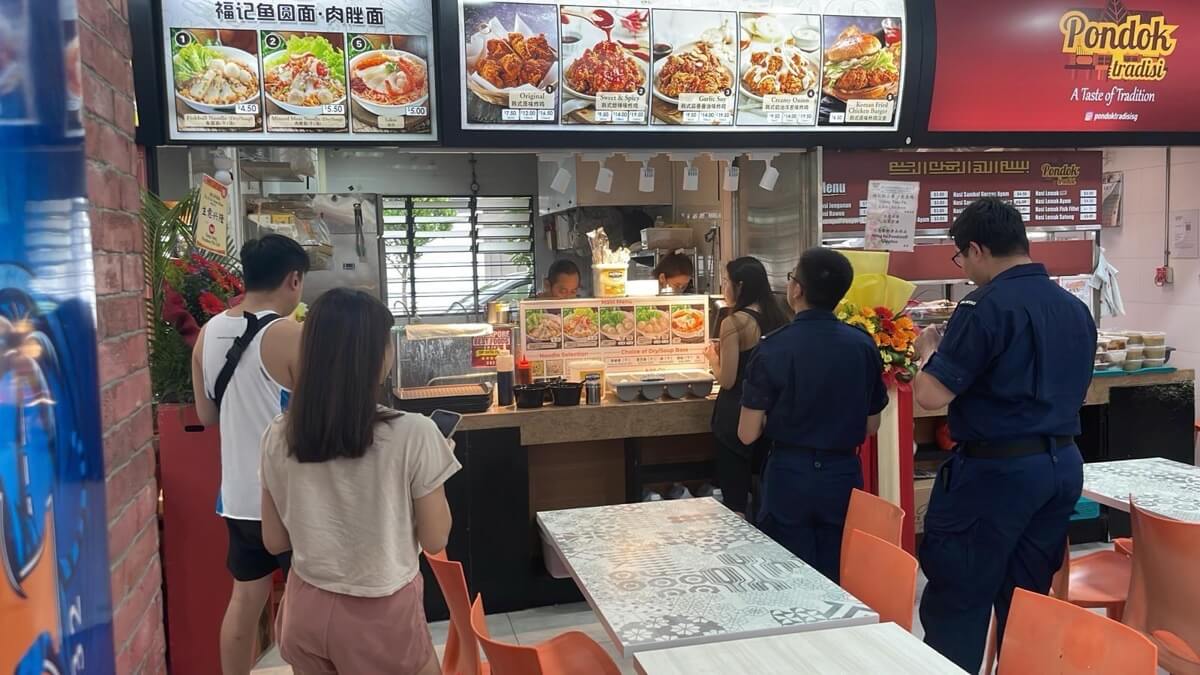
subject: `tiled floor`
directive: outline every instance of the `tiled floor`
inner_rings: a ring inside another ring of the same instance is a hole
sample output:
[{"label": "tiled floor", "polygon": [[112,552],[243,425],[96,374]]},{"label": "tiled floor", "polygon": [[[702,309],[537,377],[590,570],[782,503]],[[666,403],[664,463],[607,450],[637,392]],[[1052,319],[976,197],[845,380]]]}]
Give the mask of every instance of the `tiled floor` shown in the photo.
[{"label": "tiled floor", "polygon": [[[515,642],[519,644],[535,644],[567,630],[579,630],[591,636],[609,652],[627,675],[635,674],[632,658],[621,658],[607,635],[586,603],[577,603],[488,616],[488,626],[493,637],[499,640]],[[292,671],[279,657],[277,652],[272,649],[259,664],[253,675],[291,675]],[[430,624],[433,641],[440,657],[447,636],[448,622],[443,621]],[[1072,555],[1077,556],[1110,546],[1106,544],[1095,543],[1072,546]],[[914,606],[914,620],[913,633],[920,638],[925,634]],[[926,581],[923,575],[918,575],[917,598],[923,593]]]}]

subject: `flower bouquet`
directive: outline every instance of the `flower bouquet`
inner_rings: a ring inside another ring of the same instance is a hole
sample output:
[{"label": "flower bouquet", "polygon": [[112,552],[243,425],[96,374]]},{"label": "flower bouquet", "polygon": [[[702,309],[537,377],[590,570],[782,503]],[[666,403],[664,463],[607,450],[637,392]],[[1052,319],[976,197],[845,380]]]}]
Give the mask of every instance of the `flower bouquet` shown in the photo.
[{"label": "flower bouquet", "polygon": [[873,337],[884,364],[884,380],[889,387],[899,382],[911,382],[917,371],[915,352],[915,343],[917,331],[911,318],[905,315],[895,315],[888,307],[882,306],[873,307],[856,305],[850,302],[842,302],[836,312],[838,319],[850,325],[859,327]]}]

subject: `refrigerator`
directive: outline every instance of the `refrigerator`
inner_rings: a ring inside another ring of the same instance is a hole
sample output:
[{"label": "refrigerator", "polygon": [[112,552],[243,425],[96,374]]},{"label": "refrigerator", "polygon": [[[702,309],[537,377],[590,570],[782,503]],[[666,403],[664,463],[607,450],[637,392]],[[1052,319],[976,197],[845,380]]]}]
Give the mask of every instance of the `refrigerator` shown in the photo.
[{"label": "refrigerator", "polygon": [[381,264],[381,203],[378,195],[358,193],[289,194],[247,198],[246,205],[246,237],[251,238],[270,233],[284,234],[298,240],[309,254],[311,269],[304,281],[303,301],[310,304],[325,291],[338,287],[348,287],[365,291],[387,303],[384,275],[386,271]]}]

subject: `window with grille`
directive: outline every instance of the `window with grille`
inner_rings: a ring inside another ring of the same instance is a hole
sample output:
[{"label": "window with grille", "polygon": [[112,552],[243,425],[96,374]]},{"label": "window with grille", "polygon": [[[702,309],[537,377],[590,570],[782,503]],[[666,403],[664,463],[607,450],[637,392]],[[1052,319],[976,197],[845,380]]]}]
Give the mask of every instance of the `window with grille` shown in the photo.
[{"label": "window with grille", "polygon": [[394,315],[404,317],[482,314],[489,302],[528,299],[534,284],[532,197],[384,197],[383,201],[384,243],[388,303]]}]

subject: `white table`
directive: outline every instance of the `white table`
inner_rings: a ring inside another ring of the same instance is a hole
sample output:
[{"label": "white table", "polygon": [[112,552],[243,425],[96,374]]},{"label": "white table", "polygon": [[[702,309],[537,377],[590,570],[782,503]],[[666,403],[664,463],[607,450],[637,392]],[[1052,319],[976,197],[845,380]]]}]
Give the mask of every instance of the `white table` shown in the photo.
[{"label": "white table", "polygon": [[716,501],[706,498],[629,504],[537,513],[542,534],[562,559],[617,648],[626,656],[644,650],[875,623],[879,615]]},{"label": "white table", "polygon": [[1162,458],[1149,458],[1106,462],[1088,463],[1084,464],[1084,477],[1083,496],[1107,506],[1129,512],[1129,497],[1133,497],[1139,508],[1161,516],[1200,523],[1200,468]]},{"label": "white table", "polygon": [[861,675],[874,673],[936,675],[965,675],[964,671],[893,622],[796,634],[739,640],[717,644],[674,648],[635,654],[635,667],[640,675],[727,675],[733,673],[752,673],[756,675],[791,675],[807,673],[826,675]]}]

